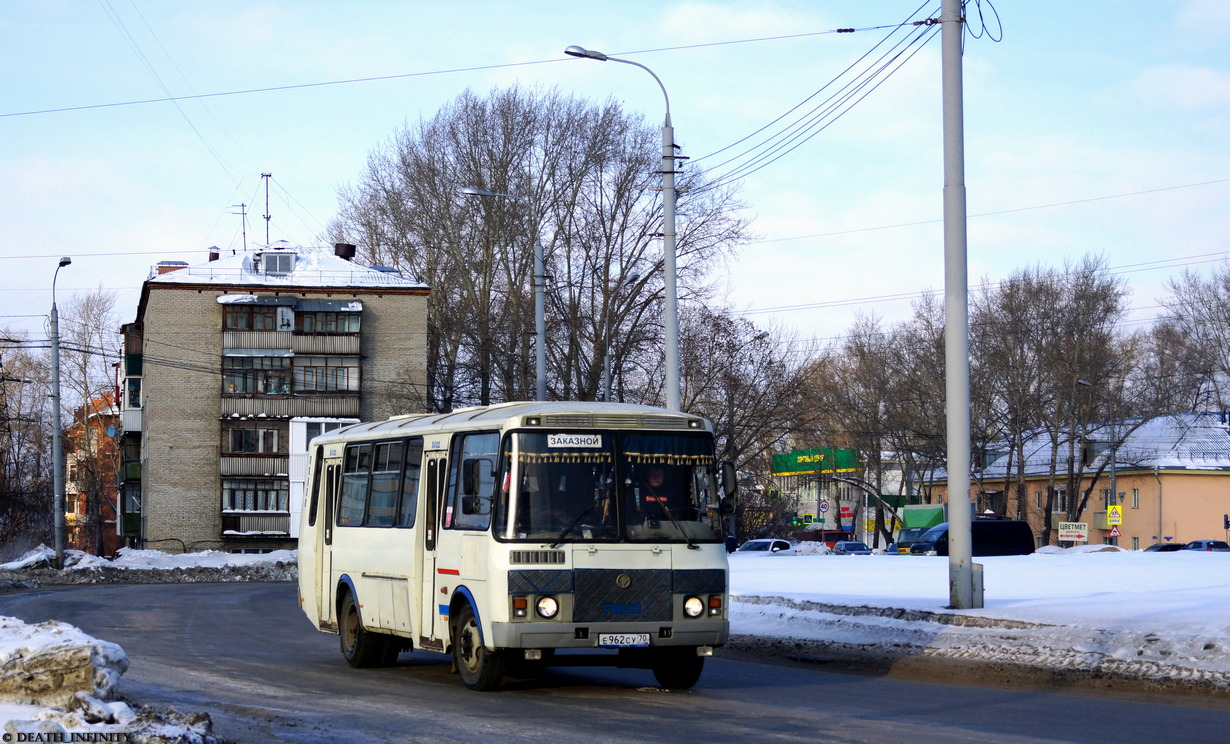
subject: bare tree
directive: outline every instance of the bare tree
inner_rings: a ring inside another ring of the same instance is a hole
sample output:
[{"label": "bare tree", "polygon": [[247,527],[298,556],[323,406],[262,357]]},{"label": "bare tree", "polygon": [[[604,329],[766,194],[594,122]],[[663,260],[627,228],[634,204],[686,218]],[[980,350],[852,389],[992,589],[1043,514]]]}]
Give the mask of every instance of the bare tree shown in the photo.
[{"label": "bare tree", "polygon": [[1172,296],[1160,300],[1166,311],[1155,332],[1157,373],[1169,375],[1171,384],[1180,383],[1178,389],[1193,397],[1190,410],[1226,410],[1230,395],[1230,263],[1226,263],[1206,278],[1191,270],[1167,284]]},{"label": "bare tree", "polygon": [[84,497],[84,512],[77,514],[78,545],[96,554],[104,554],[104,520],[115,520],[117,515],[119,454],[116,446],[115,429],[110,427],[117,413],[115,364],[119,362],[118,320],[115,314],[116,292],[100,289],[74,294],[61,318],[61,402],[67,414],[63,419],[68,422],[65,440],[71,477],[65,481]]},{"label": "bare tree", "polygon": [[[660,345],[657,305],[661,300],[660,199],[656,191],[656,131],[611,101],[598,105],[552,91],[527,91],[514,87],[480,97],[468,91],[431,118],[399,132],[388,145],[372,153],[358,184],[342,191],[340,214],[329,230],[331,237],[360,245],[365,259],[394,266],[432,286],[428,327],[428,385],[422,405],[430,410],[532,397],[533,243],[543,245],[548,288],[546,350],[552,396],[587,400],[600,396],[601,365],[609,350],[623,372],[621,387],[660,381],[660,376],[635,377],[636,364],[624,363]],[[680,177],[678,254],[682,300],[704,299],[707,273],[717,256],[744,239],[745,224],[729,191],[707,188],[699,177]],[[468,198],[459,192],[467,185],[506,196],[489,199]],[[651,394],[641,389],[631,396],[644,399]]]},{"label": "bare tree", "polygon": [[50,544],[52,531],[51,435],[49,409],[49,364],[45,349],[39,349],[20,333],[5,329],[0,332],[0,433],[0,536],[0,560],[10,559],[41,542]]}]

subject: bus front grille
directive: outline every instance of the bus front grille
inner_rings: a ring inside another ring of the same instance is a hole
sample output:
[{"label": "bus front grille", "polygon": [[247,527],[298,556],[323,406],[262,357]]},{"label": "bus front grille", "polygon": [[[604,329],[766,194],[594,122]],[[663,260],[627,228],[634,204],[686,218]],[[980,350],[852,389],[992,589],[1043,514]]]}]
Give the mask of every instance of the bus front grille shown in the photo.
[{"label": "bus front grille", "polygon": [[672,613],[671,571],[663,570],[577,569],[575,573],[575,591],[574,622],[613,622],[670,621]]}]

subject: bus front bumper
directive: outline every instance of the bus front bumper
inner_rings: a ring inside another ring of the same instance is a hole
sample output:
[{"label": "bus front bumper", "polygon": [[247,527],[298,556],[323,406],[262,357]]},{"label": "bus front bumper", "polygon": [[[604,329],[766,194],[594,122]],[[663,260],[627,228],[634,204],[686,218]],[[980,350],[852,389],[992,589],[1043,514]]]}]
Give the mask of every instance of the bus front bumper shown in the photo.
[{"label": "bus front bumper", "polygon": [[528,649],[567,648],[614,648],[614,646],[599,646],[600,637],[606,634],[625,636],[644,634],[648,636],[649,647],[707,646],[716,647],[726,644],[729,633],[729,621],[699,619],[686,622],[582,623],[546,622],[497,622],[492,624],[492,637],[489,644],[496,648],[524,648]]}]

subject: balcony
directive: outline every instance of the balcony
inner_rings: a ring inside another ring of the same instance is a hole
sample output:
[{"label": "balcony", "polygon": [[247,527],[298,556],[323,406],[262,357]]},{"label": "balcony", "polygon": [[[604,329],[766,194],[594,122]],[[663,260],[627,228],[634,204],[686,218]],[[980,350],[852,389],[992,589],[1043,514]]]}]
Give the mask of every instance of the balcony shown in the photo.
[{"label": "balcony", "polygon": [[285,475],[289,468],[289,458],[285,456],[224,456],[220,460],[220,475],[225,476],[268,476]]},{"label": "balcony", "polygon": [[132,461],[123,463],[121,473],[122,481],[126,482],[135,481],[140,481],[142,469],[140,461]]},{"label": "balcony", "polygon": [[252,512],[222,511],[222,537],[267,537],[290,536],[290,512]]},{"label": "balcony", "polygon": [[139,408],[125,408],[122,412],[121,426],[125,432],[141,432],[143,428],[143,409]]}]

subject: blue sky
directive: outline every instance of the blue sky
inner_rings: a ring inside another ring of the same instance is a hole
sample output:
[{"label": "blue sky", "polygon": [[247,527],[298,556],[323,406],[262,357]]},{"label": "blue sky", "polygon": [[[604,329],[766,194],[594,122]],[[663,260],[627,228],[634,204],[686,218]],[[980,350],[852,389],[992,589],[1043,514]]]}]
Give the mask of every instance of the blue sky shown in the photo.
[{"label": "blue sky", "polygon": [[[57,257],[73,256],[59,278],[59,296],[100,286],[116,290],[122,320],[132,318],[141,282],[157,260],[203,261],[208,247],[241,248],[239,203],[249,204],[249,244],[265,239],[263,173],[272,173],[270,237],[312,245],[337,208],[337,188],[358,178],[370,150],[383,146],[400,126],[430,116],[468,87],[479,92],[510,83],[541,85],[600,100],[611,95],[656,124],[662,117],[662,95],[650,77],[630,66],[566,58],[562,49],[572,43],[633,59],[655,70],[670,94],[677,140],[694,160],[725,147],[763,126],[812,94],[884,38],[886,29],[836,35],[818,32],[899,24],[920,8],[917,2],[448,2],[198,2],[10,0],[0,32],[0,173],[0,325],[41,336]],[[973,285],[1035,263],[1054,267],[1088,252],[1103,254],[1132,286],[1133,324],[1152,318],[1165,281],[1188,268],[1206,273],[1230,255],[1230,146],[1230,5],[1212,0],[1158,3],[999,1],[1002,42],[968,38],[964,57],[968,210],[969,220],[969,276]],[[718,273],[729,304],[758,323],[794,328],[801,338],[839,338],[859,311],[899,321],[918,292],[943,290],[940,46],[938,36],[869,96],[804,145],[739,182],[757,240]],[[392,79],[143,104],[31,113],[75,107],[387,76]]]}]

